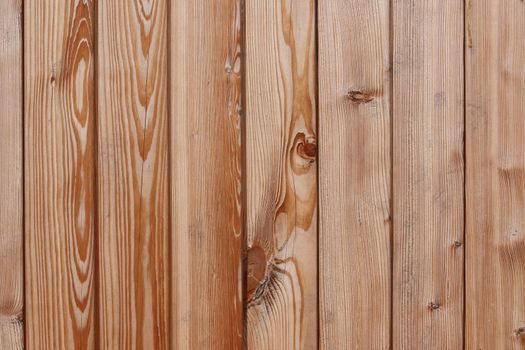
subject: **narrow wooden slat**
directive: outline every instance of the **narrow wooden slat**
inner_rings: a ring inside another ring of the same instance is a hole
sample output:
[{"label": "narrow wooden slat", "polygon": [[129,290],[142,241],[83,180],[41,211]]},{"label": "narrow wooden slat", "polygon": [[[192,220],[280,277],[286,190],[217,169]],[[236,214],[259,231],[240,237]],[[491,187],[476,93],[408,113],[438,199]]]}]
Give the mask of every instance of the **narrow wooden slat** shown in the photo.
[{"label": "narrow wooden slat", "polygon": [[243,333],[243,287],[241,250],[243,245],[241,211],[241,134],[240,129],[241,95],[241,17],[240,0],[211,1],[207,0],[173,0],[170,5],[170,119],[172,231],[172,344],[172,349],[241,349]]},{"label": "narrow wooden slat", "polygon": [[360,0],[356,1],[336,0],[319,0],[319,152],[320,224],[319,241],[320,344],[322,349],[388,349],[390,344],[390,180],[390,144],[390,103],[391,99],[390,78],[390,5],[388,0]]},{"label": "narrow wooden slat", "polygon": [[463,345],[463,232],[464,228],[463,147],[464,116],[463,111],[463,0],[435,0],[423,1],[401,0],[393,2],[393,249],[393,349],[461,349]]},{"label": "narrow wooden slat", "polygon": [[467,224],[466,239],[466,349],[525,349],[525,116],[525,39],[525,3],[518,1],[469,0],[467,4],[466,77],[467,96],[466,133],[466,182]]},{"label": "narrow wooden slat", "polygon": [[0,2],[0,154],[0,211],[0,349],[7,350],[23,349],[23,224],[23,195],[22,186],[23,180],[22,167],[23,163],[22,144],[23,105],[22,96],[22,26],[21,19],[22,5],[21,0],[5,0]]},{"label": "narrow wooden slat", "polygon": [[144,1],[138,0],[128,1],[113,0],[98,2],[97,68],[98,126],[98,297],[99,349],[169,349],[169,344],[169,224],[168,137],[167,82],[167,0]]},{"label": "narrow wooden slat", "polygon": [[247,349],[317,349],[317,186],[316,95],[315,22],[316,4],[314,0],[269,1],[247,0],[246,8],[246,122],[247,266]]},{"label": "narrow wooden slat", "polygon": [[94,1],[45,0],[47,1],[24,1],[25,113],[25,243],[27,339],[26,348],[31,349],[94,349],[93,261],[94,233],[94,136],[95,130],[93,80],[94,73],[93,44]]}]

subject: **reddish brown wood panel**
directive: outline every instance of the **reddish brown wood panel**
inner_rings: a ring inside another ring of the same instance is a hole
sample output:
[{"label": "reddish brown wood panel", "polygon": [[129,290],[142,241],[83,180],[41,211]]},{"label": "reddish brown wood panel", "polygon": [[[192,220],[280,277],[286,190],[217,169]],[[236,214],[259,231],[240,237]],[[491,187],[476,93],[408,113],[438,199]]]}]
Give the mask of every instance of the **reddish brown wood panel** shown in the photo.
[{"label": "reddish brown wood panel", "polygon": [[22,0],[5,0],[0,2],[0,159],[0,313],[0,349],[13,350],[24,348],[23,311],[24,290],[23,285],[23,147],[22,129],[23,123],[22,78],[23,58],[22,39]]},{"label": "reddish brown wood panel", "polygon": [[241,349],[243,340],[243,275],[242,258],[243,236],[242,232],[241,161],[241,1],[237,0],[210,1],[206,0],[172,0],[170,7],[170,57],[169,68],[170,114],[171,217],[172,227],[171,237],[172,349]]},{"label": "reddish brown wood panel", "polygon": [[98,349],[168,349],[170,336],[169,261],[169,188],[167,87],[168,77],[167,44],[167,0],[139,1],[115,1],[98,2],[97,69],[98,165],[98,248],[97,252],[98,274]]},{"label": "reddish brown wood panel", "polygon": [[28,349],[94,349],[94,230],[95,215],[94,200],[95,147],[93,34],[94,30],[94,1],[49,0],[49,1],[24,1],[25,123],[25,182],[25,226],[26,336]]}]

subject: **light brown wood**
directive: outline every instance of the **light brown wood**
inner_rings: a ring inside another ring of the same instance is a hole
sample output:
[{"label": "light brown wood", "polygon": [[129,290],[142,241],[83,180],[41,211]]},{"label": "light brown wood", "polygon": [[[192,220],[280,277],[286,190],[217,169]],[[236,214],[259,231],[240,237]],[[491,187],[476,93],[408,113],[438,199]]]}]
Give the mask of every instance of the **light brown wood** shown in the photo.
[{"label": "light brown wood", "polygon": [[98,2],[97,68],[98,166],[98,309],[99,349],[169,349],[169,224],[168,118],[167,99],[167,0],[144,1],[140,0],[127,1],[113,0]]},{"label": "light brown wood", "polygon": [[390,248],[390,192],[391,178],[390,103],[391,99],[390,78],[390,0],[331,1],[319,0],[319,157],[320,223],[319,242],[320,349],[390,349]]},{"label": "light brown wood", "polygon": [[464,108],[463,69],[463,0],[439,0],[423,1],[401,0],[393,3],[393,225],[393,349],[461,349],[463,345],[463,238],[464,234],[463,157]]},{"label": "light brown wood", "polygon": [[247,0],[246,5],[246,125],[247,265],[247,328],[246,341],[248,349],[317,349],[317,171],[315,22],[316,4],[314,0],[269,1]]},{"label": "light brown wood", "polygon": [[94,73],[93,46],[94,1],[84,1],[49,0],[45,1],[25,1],[24,13],[25,101],[25,215],[26,331],[27,349],[94,349],[94,287],[93,283],[94,215],[94,136],[95,130],[93,81]]},{"label": "light brown wood", "polygon": [[467,207],[466,230],[466,349],[525,349],[525,117],[525,42],[522,37],[525,32],[525,3],[518,1],[469,0],[467,4],[466,83],[467,93],[466,136],[467,174],[466,199]]},{"label": "light brown wood", "polygon": [[241,253],[243,244],[241,205],[241,134],[240,129],[241,107],[241,15],[240,0],[211,1],[207,0],[173,0],[170,5],[170,142],[171,152],[172,276],[172,349],[241,349],[243,334],[243,273]]},{"label": "light brown wood", "polygon": [[23,176],[22,172],[23,164],[22,124],[23,126],[22,75],[22,5],[21,0],[2,0],[0,4],[0,153],[0,224],[0,349],[7,350],[23,349],[23,301],[24,297],[23,280]]}]

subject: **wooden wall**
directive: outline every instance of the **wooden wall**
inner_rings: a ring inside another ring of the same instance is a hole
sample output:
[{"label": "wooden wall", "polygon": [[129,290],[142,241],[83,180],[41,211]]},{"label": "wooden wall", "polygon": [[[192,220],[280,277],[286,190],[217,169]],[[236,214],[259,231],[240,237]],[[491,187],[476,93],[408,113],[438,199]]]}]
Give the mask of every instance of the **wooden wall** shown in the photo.
[{"label": "wooden wall", "polygon": [[520,0],[193,0],[3,0],[0,7],[0,349],[394,349],[451,349],[490,350],[525,349],[525,3]]}]

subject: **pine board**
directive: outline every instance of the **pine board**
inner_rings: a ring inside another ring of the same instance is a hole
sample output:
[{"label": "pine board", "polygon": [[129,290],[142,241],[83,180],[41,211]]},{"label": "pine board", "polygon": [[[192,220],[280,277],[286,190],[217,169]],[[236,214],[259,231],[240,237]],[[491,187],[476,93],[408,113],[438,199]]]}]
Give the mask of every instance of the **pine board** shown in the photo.
[{"label": "pine board", "polygon": [[23,303],[24,296],[23,281],[23,148],[22,129],[23,123],[22,78],[23,58],[22,39],[22,4],[20,0],[9,0],[0,2],[0,102],[0,166],[2,170],[0,174],[0,323],[0,349],[8,350],[23,349]]},{"label": "pine board", "polygon": [[466,349],[525,349],[525,134],[525,42],[522,38],[525,31],[525,4],[521,1],[503,1],[469,0],[467,4],[466,79],[466,152],[467,158],[466,177],[466,301]]},{"label": "pine board", "polygon": [[424,1],[400,0],[393,3],[393,96],[392,100],[393,150],[393,246],[392,349],[459,349],[463,347],[464,217],[464,150],[463,7],[463,0],[438,0]]},{"label": "pine board", "polygon": [[95,178],[94,61],[94,1],[47,0],[49,1],[24,1],[24,101],[24,126],[25,146],[24,151],[25,233],[26,349],[94,349],[94,282]]},{"label": "pine board", "polygon": [[97,189],[98,197],[97,295],[98,349],[168,349],[170,340],[169,249],[169,208],[168,119],[167,0],[142,1],[104,1],[98,3],[97,71],[98,163]]},{"label": "pine board", "polygon": [[391,184],[391,98],[390,1],[384,0],[333,1],[319,0],[319,205],[320,209],[319,254],[320,349],[390,349],[391,249],[391,210],[390,206]]},{"label": "pine board", "polygon": [[169,76],[170,102],[171,226],[171,241],[172,349],[242,349],[243,333],[243,273],[242,252],[243,246],[241,176],[241,118],[242,114],[241,83],[242,69],[241,50],[241,0],[210,1],[206,0],[173,0],[170,6],[169,42],[170,46]]}]

